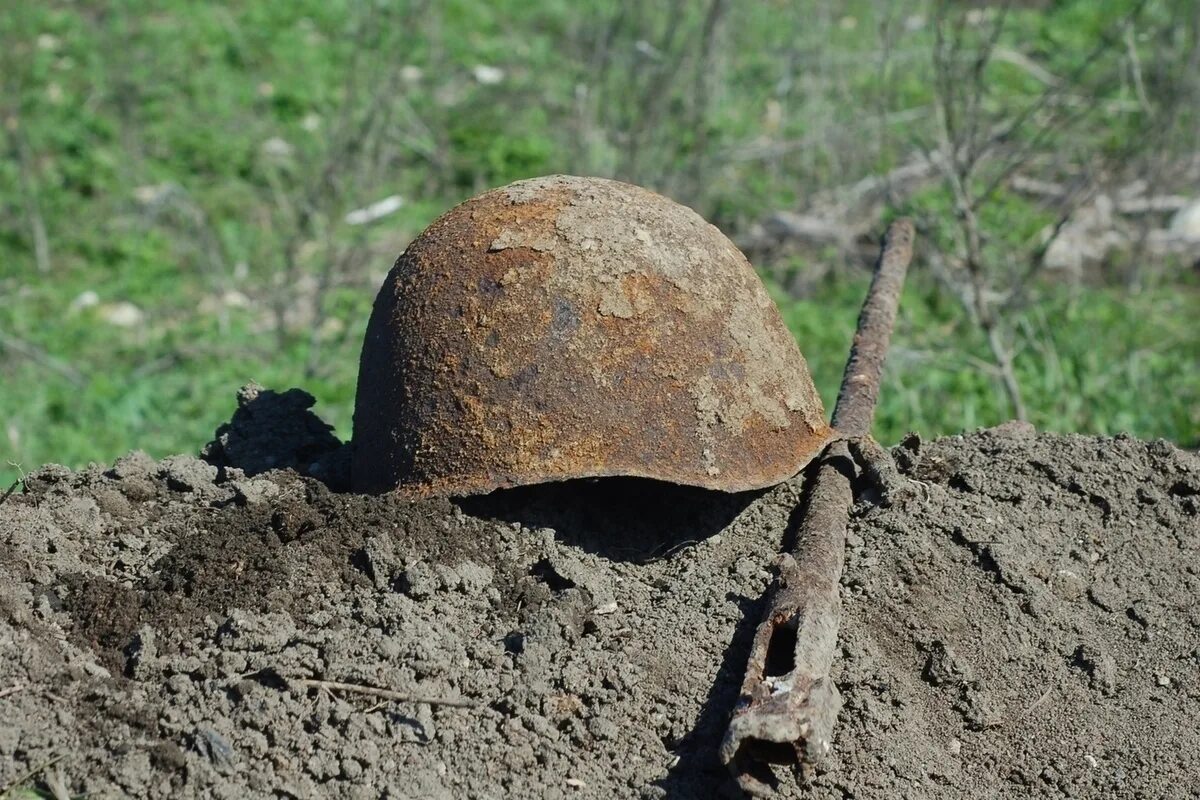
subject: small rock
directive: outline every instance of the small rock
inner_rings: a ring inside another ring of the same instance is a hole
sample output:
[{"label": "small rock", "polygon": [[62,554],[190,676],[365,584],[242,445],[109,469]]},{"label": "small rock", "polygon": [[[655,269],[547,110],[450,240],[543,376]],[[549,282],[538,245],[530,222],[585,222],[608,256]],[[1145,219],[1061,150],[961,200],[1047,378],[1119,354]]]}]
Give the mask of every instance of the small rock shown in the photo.
[{"label": "small rock", "polygon": [[68,482],[74,473],[69,468],[62,465],[50,463],[43,466],[29,473],[24,480],[25,490],[38,495],[47,493],[58,484]]},{"label": "small rock", "polygon": [[471,561],[466,561],[456,566],[456,571],[462,591],[469,595],[478,595],[492,583],[494,572],[491,568],[477,564]]},{"label": "small rock", "polygon": [[744,557],[738,560],[733,567],[733,572],[742,577],[748,578],[757,575],[760,570],[758,563],[753,559]]},{"label": "small rock", "polygon": [[361,776],[363,772],[363,766],[359,761],[352,757],[346,757],[341,760],[341,773],[344,778],[351,780],[355,780]]},{"label": "small rock", "polygon": [[587,727],[590,733],[596,738],[602,740],[615,740],[620,736],[621,732],[620,728],[612,721],[604,717],[597,717],[592,719],[587,723]]},{"label": "small rock", "polygon": [[1000,436],[1015,439],[1030,439],[1036,436],[1036,429],[1032,424],[1026,421],[1018,420],[1011,420],[991,428],[987,432],[995,436]]},{"label": "small rock", "polygon": [[1104,695],[1111,695],[1115,693],[1116,685],[1116,663],[1112,656],[1102,650],[1086,645],[1080,645],[1076,650],[1073,657],[1072,665],[1082,670],[1089,675],[1091,688],[1100,689]]},{"label": "small rock", "polygon": [[138,327],[144,322],[145,314],[139,307],[129,301],[121,301],[102,306],[98,309],[100,318],[106,322],[117,327],[130,328]]},{"label": "small rock", "polygon": [[111,517],[124,518],[130,515],[132,507],[125,495],[113,488],[101,487],[93,490],[93,497],[100,510]]},{"label": "small rock", "polygon": [[98,293],[92,290],[86,290],[78,295],[69,305],[68,310],[72,314],[99,305],[100,301]]},{"label": "small rock", "polygon": [[146,477],[131,477],[119,481],[118,486],[119,491],[130,501],[134,503],[149,501],[155,497],[157,491],[154,483]]},{"label": "small rock", "polygon": [[1200,199],[1196,199],[1176,212],[1170,221],[1169,230],[1176,235],[1192,241],[1200,241]]},{"label": "small rock", "polygon": [[936,640],[930,643],[926,660],[922,675],[928,682],[936,686],[943,685],[959,686],[969,684],[972,680],[972,671],[969,665],[959,659],[954,650],[946,646],[943,642]]},{"label": "small rock", "polygon": [[158,468],[157,462],[145,452],[140,450],[134,450],[116,460],[109,472],[110,476],[119,479],[123,479],[135,477],[141,477],[154,474]]},{"label": "small rock", "polygon": [[1065,600],[1073,601],[1083,596],[1087,588],[1086,583],[1081,576],[1071,570],[1059,569],[1051,579],[1050,588],[1056,595]]},{"label": "small rock", "polygon": [[144,787],[148,778],[152,773],[152,767],[150,755],[146,750],[134,750],[118,756],[113,773],[118,783],[131,792]]},{"label": "small rock", "polygon": [[230,615],[218,629],[216,637],[217,643],[226,648],[237,651],[276,652],[284,648],[295,633],[296,629],[295,621],[285,612],[256,614],[233,607]]},{"label": "small rock", "polygon": [[271,137],[264,141],[260,146],[260,150],[263,155],[268,158],[283,160],[291,157],[294,152],[294,147],[285,140],[280,137]]},{"label": "small rock", "polygon": [[51,513],[67,529],[74,529],[82,533],[95,536],[103,533],[105,527],[100,508],[92,498],[86,497],[69,497],[60,501]]},{"label": "small rock", "polygon": [[0,728],[0,754],[10,758],[16,751],[23,736],[16,725],[7,725]]},{"label": "small rock", "polygon": [[246,478],[246,479],[231,481],[231,487],[235,493],[236,502],[243,505],[252,506],[264,504],[279,496],[281,492],[280,487],[273,481],[260,478]]},{"label": "small rock", "polygon": [[505,73],[503,69],[488,65],[476,65],[472,72],[473,76],[477,82],[483,85],[495,85],[501,83],[505,77]]},{"label": "small rock", "polygon": [[369,766],[374,764],[380,759],[380,749],[377,743],[370,739],[364,738],[357,745],[357,753],[356,758],[362,763]]},{"label": "small rock", "polygon": [[436,572],[426,561],[417,561],[408,565],[396,578],[397,589],[415,600],[422,600],[431,597],[438,590],[440,581]]},{"label": "small rock", "polygon": [[289,502],[282,504],[272,512],[270,521],[271,527],[282,543],[294,542],[303,536],[319,529],[323,523],[323,517],[317,509],[297,498],[297,502]]},{"label": "small rock", "polygon": [[405,202],[400,195],[390,195],[365,207],[350,211],[345,215],[344,220],[348,225],[364,225],[381,219],[394,213],[404,206]]},{"label": "small rock", "polygon": [[151,679],[157,658],[157,650],[155,629],[147,625],[142,625],[125,651],[128,658],[126,669],[135,680],[146,680]]},{"label": "small rock", "polygon": [[208,727],[198,727],[194,735],[194,745],[197,751],[208,758],[213,765],[221,772],[227,771],[236,762],[236,752],[230,742],[218,732]]},{"label": "small rock", "polygon": [[1093,583],[1088,589],[1088,596],[1092,602],[1104,610],[1111,613],[1124,609],[1128,606],[1128,598],[1126,593],[1121,587],[1111,580],[1105,579]]},{"label": "small rock", "polygon": [[159,464],[159,475],[166,480],[169,489],[184,492],[198,492],[210,486],[217,480],[218,468],[193,456],[183,455],[165,457]]},{"label": "small rock", "polygon": [[145,185],[134,188],[132,193],[136,201],[140,204],[147,207],[159,205],[168,199],[175,190],[175,185],[170,183],[161,183],[163,184]]},{"label": "small rock", "polygon": [[438,588],[442,590],[452,591],[458,589],[461,585],[461,579],[458,573],[454,568],[441,564],[437,564],[432,566],[438,580]]}]

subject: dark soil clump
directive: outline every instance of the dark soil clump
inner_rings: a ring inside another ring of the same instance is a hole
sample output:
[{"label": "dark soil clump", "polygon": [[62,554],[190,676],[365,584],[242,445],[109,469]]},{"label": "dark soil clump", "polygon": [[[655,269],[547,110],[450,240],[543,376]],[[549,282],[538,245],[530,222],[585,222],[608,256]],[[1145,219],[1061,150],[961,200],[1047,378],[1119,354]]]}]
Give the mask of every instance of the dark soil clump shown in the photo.
[{"label": "dark soil clump", "polygon": [[[346,450],[311,410],[308,395],[252,388],[201,458],[131,456],[79,472],[46,466],[0,506],[0,788],[51,759],[71,793],[100,797],[712,797],[735,792],[715,754],[736,692],[763,592],[801,489],[798,481],[756,495],[728,496],[640,482],[605,481],[518,490],[465,501],[419,503],[344,493]],[[912,437],[893,451],[911,486],[890,508],[861,505],[852,525],[843,586],[844,619],[835,677],[845,700],[832,758],[806,787],[782,772],[782,795],[820,798],[965,797],[1185,798],[1200,792],[1200,459],[1161,441],[1042,434],[1014,424],[923,444]],[[347,691],[332,683],[393,690],[416,702]]]}]

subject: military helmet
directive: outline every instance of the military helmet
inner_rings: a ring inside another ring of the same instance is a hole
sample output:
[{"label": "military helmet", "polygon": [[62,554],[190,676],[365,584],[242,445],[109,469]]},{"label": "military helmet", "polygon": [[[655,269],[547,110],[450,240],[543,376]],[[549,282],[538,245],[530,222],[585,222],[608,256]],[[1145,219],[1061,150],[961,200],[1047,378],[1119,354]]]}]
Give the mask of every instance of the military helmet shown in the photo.
[{"label": "military helmet", "polygon": [[362,352],[354,418],[352,482],[357,491],[398,491],[409,497],[473,495],[507,487],[590,477],[633,476],[730,492],[767,488],[797,473],[834,437],[801,352],[749,262],[731,241],[694,211],[663,196],[627,183],[595,178],[552,176],[520,181],[476,196],[441,216],[413,241],[395,263],[374,303]]}]

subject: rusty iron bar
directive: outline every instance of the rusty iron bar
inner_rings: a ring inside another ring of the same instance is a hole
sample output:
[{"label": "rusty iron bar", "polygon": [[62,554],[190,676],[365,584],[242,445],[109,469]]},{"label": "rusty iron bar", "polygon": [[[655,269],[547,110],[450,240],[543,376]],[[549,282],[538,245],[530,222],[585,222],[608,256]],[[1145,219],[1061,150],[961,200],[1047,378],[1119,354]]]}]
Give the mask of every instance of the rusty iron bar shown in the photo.
[{"label": "rusty iron bar", "polygon": [[793,764],[806,774],[832,747],[832,733],[842,700],[829,674],[837,641],[841,611],[839,589],[844,559],[846,529],[853,498],[851,482],[855,468],[845,439],[869,436],[879,392],[883,368],[908,264],[911,260],[914,231],[911,221],[899,219],[889,227],[862,311],[833,416],[833,425],[843,437],[830,444],[821,458],[792,553],[783,553],[764,617],[755,634],[741,691],[719,754],[745,792],[756,797],[771,794],[775,782],[770,764]]},{"label": "rusty iron bar", "polygon": [[833,426],[847,437],[868,436],[870,432],[880,390],[883,369],[908,266],[911,260],[914,231],[911,221],[901,218],[889,226],[869,291],[860,314],[852,347],[833,415]]}]

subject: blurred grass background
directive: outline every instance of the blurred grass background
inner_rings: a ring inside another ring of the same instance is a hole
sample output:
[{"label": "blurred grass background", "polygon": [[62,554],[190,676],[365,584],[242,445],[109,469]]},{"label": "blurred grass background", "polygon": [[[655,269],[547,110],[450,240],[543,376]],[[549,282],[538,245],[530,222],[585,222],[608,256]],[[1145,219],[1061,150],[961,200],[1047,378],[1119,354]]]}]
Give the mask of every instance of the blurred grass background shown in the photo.
[{"label": "blurred grass background", "polygon": [[[773,0],[522,2],[503,0],[386,3],[363,0],[222,3],[56,1],[4,4],[0,17],[4,160],[0,162],[0,486],[44,462],[110,461],[133,447],[158,455],[196,451],[232,412],[236,388],[251,379],[275,388],[301,386],[319,398],[316,412],[349,438],[358,351],[373,295],[396,254],[441,211],[484,188],[553,172],[615,176],[646,185],[694,207],[741,243],[778,210],[803,211],[855,184],[947,146],[947,109],[961,102],[970,125],[1004,128],[987,142],[1000,167],[974,175],[981,283],[973,283],[963,208],[948,171],[909,191],[887,191],[872,211],[846,223],[858,233],[852,242],[751,249],[831,406],[869,273],[872,238],[898,213],[917,217],[921,235],[878,415],[877,436],[889,444],[909,429],[928,436],[999,423],[1016,413],[978,310],[992,308],[1028,418],[1041,429],[1164,437],[1196,447],[1200,430],[1200,289],[1192,252],[1115,247],[1067,272],[1043,267],[1046,244],[1070,213],[1105,187],[1148,182],[1147,194],[1200,195],[1196,182],[1200,13],[1191,0],[988,3],[884,2],[796,3]],[[1073,187],[1071,206],[1011,188],[1015,173]],[[968,92],[939,83],[936,54],[949,52]],[[972,287],[983,289],[975,306],[961,298]]]}]

